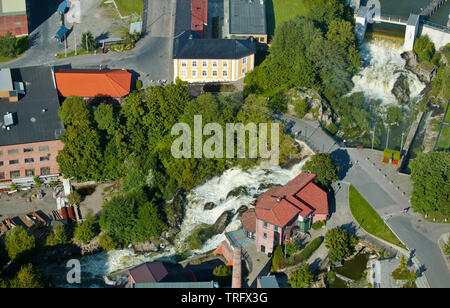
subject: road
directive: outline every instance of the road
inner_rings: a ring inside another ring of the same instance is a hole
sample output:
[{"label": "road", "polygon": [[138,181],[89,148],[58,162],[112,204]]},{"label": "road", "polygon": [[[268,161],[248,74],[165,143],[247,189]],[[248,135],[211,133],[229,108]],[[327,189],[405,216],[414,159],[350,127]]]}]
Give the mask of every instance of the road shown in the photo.
[{"label": "road", "polygon": [[175,11],[175,0],[148,0],[147,34],[136,45],[132,51],[121,53],[112,53],[80,56],[61,59],[55,59],[53,55],[64,51],[64,45],[56,43],[53,38],[61,23],[59,14],[55,13],[59,0],[48,0],[49,6],[38,5],[38,1],[31,2],[30,11],[35,13],[30,16],[32,23],[30,38],[31,44],[29,50],[21,57],[12,61],[0,64],[0,68],[8,67],[13,68],[42,65],[61,66],[69,66],[75,68],[96,68],[105,67],[113,69],[126,69],[136,73],[146,86],[150,85],[152,80],[171,80],[172,71],[172,42]]},{"label": "road", "polygon": [[416,257],[419,261],[430,286],[436,288],[450,287],[450,272],[437,243],[439,238],[443,233],[450,232],[450,224],[436,224],[424,221],[417,213],[402,214],[402,210],[410,205],[409,201],[399,191],[395,190],[383,176],[359,154],[359,150],[342,147],[320,129],[316,123],[299,119],[285,114],[278,114],[273,117],[284,123],[292,135],[299,131],[297,138],[304,140],[318,152],[329,152],[340,167],[339,177],[341,181],[351,183],[373,207],[410,251],[412,256]]}]

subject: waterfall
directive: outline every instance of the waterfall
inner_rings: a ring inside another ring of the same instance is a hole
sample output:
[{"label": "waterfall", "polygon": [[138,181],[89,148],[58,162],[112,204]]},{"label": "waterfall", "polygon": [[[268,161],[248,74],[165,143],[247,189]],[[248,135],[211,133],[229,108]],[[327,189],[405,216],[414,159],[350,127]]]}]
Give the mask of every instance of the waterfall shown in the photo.
[{"label": "waterfall", "polygon": [[373,99],[381,99],[384,104],[397,104],[397,99],[391,92],[397,79],[402,75],[406,76],[409,86],[411,100],[418,97],[425,86],[418,78],[417,76],[405,68],[406,61],[401,57],[402,49],[399,50],[367,42],[361,45],[360,54],[363,60],[363,66],[359,73],[353,77],[354,87],[350,93],[359,92],[363,92],[366,98]]}]

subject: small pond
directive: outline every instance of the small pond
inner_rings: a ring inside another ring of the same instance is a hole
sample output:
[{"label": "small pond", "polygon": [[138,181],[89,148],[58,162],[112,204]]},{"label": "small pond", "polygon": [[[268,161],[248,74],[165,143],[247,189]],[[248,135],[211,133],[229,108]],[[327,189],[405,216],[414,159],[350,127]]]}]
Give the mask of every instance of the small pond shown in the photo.
[{"label": "small pond", "polygon": [[[363,273],[367,266],[367,263],[369,259],[370,255],[366,253],[362,253],[357,255],[352,259],[344,262],[343,266],[336,268],[336,273],[353,280],[357,280],[361,279]],[[329,286],[331,288],[345,288],[347,283],[341,279],[337,277]]]}]

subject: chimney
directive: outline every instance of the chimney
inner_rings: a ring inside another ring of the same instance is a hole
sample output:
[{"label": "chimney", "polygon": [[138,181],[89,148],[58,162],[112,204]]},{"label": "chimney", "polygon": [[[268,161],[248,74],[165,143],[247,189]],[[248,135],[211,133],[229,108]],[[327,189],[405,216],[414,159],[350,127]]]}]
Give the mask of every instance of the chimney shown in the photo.
[{"label": "chimney", "polygon": [[242,263],[241,265],[242,259],[242,250],[241,248],[233,247],[233,262],[232,283],[232,288],[242,288]]}]

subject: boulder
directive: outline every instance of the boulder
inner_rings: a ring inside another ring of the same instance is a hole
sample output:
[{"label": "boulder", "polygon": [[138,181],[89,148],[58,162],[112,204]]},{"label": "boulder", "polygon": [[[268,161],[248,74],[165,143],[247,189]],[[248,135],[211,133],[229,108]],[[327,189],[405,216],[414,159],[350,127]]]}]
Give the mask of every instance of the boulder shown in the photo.
[{"label": "boulder", "polygon": [[152,241],[150,240],[145,242],[139,243],[132,243],[132,246],[135,252],[136,253],[140,253],[157,252],[159,249],[159,245],[156,244]]},{"label": "boulder", "polygon": [[238,210],[237,209],[236,214],[238,214],[237,218],[240,219],[244,213],[248,210],[248,206],[244,205],[240,206]]},{"label": "boulder", "polygon": [[212,230],[214,235],[222,233],[231,221],[231,220],[234,215],[235,214],[231,211],[225,211],[225,212],[221,214],[214,224]]},{"label": "boulder", "polygon": [[230,191],[227,195],[227,199],[232,196],[232,197],[236,197],[247,193],[247,190],[245,186],[240,186]]},{"label": "boulder", "polygon": [[395,96],[400,103],[408,103],[410,98],[410,91],[408,82],[407,77],[403,74],[401,74],[396,81],[391,91],[394,96]]},{"label": "boulder", "polygon": [[168,201],[165,206],[167,215],[168,224],[170,228],[177,229],[181,226],[184,216],[186,200],[186,196],[187,194],[185,190],[179,187],[175,192],[174,196],[171,201]]},{"label": "boulder", "polygon": [[206,204],[205,202],[204,209],[205,210],[210,210],[214,209],[217,205],[213,202],[207,202]]}]

